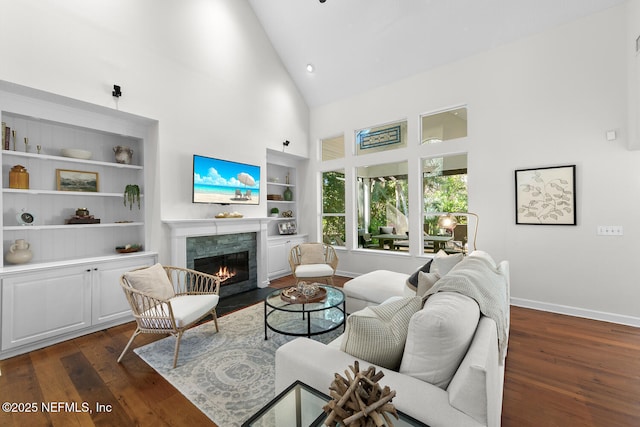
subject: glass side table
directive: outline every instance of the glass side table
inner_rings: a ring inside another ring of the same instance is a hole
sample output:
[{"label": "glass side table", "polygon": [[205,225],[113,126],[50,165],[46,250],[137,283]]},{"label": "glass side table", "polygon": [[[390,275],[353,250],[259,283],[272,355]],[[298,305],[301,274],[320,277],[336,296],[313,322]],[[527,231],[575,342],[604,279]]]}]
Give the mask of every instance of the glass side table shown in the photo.
[{"label": "glass side table", "polygon": [[[328,414],[323,412],[322,407],[330,400],[329,396],[297,380],[241,425],[244,427],[321,427]],[[427,425],[403,413],[398,410],[399,419],[392,418],[395,427],[428,427]]]}]

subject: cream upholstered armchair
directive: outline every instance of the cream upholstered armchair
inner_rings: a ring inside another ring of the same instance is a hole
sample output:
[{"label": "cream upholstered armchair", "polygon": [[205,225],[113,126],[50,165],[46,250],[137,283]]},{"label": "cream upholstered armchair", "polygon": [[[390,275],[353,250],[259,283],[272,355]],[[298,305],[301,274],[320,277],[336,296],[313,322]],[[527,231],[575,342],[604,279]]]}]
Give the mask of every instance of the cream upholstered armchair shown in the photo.
[{"label": "cream upholstered armchair", "polygon": [[323,243],[305,243],[295,246],[290,250],[289,261],[292,272],[297,282],[304,281],[324,281],[328,284],[333,285],[333,277],[335,274],[339,260],[333,247]]},{"label": "cream upholstered armchair", "polygon": [[184,332],[209,314],[212,314],[216,329],[218,331],[216,308],[219,301],[219,294],[220,278],[193,270],[156,264],[153,266],[135,270],[122,275],[120,281],[137,323],[137,327],[117,361],[120,362],[136,336],[142,333],[170,334],[176,337],[173,367],[176,367],[181,337]]}]

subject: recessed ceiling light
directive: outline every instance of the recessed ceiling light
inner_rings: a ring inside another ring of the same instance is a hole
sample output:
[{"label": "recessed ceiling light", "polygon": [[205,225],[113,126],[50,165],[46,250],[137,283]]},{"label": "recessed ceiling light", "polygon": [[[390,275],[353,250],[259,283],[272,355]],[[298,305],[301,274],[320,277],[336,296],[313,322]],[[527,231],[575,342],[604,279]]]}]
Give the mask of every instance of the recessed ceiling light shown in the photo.
[{"label": "recessed ceiling light", "polygon": [[307,72],[312,73],[314,72],[315,68],[313,65],[313,64],[310,63],[306,65],[306,68]]}]

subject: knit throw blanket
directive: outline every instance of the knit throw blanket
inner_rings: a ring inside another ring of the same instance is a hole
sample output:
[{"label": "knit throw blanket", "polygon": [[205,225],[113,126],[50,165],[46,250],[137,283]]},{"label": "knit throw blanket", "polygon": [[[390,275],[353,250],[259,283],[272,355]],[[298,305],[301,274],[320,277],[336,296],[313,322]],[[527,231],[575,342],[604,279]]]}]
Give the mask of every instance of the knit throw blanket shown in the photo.
[{"label": "knit throw blanket", "polygon": [[499,350],[501,364],[504,359],[508,340],[509,318],[509,308],[507,284],[507,279],[504,274],[487,260],[479,257],[468,256],[457,264],[444,276],[437,281],[424,295],[423,301],[436,292],[445,291],[458,292],[475,300],[478,304],[482,314],[494,320],[497,326]]}]

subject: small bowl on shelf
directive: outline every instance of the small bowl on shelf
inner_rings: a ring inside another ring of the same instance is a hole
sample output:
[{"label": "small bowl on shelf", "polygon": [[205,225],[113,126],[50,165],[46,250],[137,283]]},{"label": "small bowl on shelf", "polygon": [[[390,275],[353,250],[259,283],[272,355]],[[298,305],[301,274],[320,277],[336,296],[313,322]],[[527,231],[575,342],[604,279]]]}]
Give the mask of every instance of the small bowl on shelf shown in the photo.
[{"label": "small bowl on shelf", "polygon": [[63,148],[61,151],[62,156],[67,157],[73,158],[77,159],[88,160],[92,157],[92,152],[87,150],[71,148]]},{"label": "small bowl on shelf", "polygon": [[142,250],[142,245],[138,244],[133,244],[129,245],[130,244],[123,246],[119,246],[115,248],[118,253],[130,253],[137,252],[141,250]]}]

